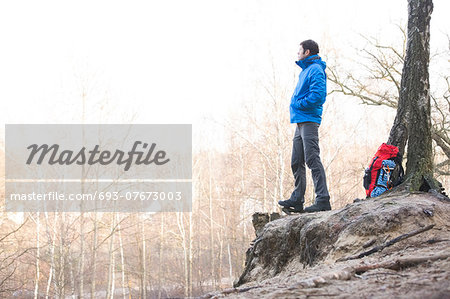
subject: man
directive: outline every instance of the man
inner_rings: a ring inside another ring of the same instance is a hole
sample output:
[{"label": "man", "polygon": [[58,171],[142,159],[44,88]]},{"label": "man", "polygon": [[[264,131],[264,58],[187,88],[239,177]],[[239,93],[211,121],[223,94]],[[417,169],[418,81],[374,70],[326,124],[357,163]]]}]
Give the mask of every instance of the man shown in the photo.
[{"label": "man", "polygon": [[[320,159],[320,153],[318,131],[322,117],[323,105],[326,99],[326,75],[325,73],[326,63],[318,56],[319,50],[318,44],[312,40],[305,40],[300,45],[296,64],[302,68],[296,88],[291,99],[290,110],[290,115],[291,123],[296,123],[296,129],[293,141],[293,145],[291,165],[295,180],[295,187],[290,198],[287,200],[277,202],[282,206],[294,212],[314,212],[331,210],[329,193],[327,188],[325,172]],[[314,205],[303,209],[304,197],[306,186],[306,176],[305,163],[311,169],[316,196]]]}]

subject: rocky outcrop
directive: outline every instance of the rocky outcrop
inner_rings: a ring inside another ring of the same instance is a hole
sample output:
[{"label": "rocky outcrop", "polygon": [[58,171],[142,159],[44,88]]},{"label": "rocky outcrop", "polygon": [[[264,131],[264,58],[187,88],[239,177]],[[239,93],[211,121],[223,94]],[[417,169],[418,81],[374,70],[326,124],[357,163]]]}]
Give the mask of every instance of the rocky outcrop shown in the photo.
[{"label": "rocky outcrop", "polygon": [[280,218],[281,217],[279,213],[271,213],[270,215],[266,213],[256,213],[252,215],[252,223],[255,230],[255,234],[257,238],[262,234],[265,225],[269,222]]},{"label": "rocky outcrop", "polygon": [[342,209],[333,211],[284,217],[266,224],[260,236],[254,241],[246,265],[246,269],[235,286],[239,286],[250,281],[260,281],[277,275],[284,271],[292,271],[296,269],[300,272],[305,266],[312,266],[320,262],[332,263],[344,256],[355,254],[367,247],[380,245],[390,239],[431,224],[437,224],[436,230],[425,234],[427,238],[432,239],[438,229],[450,228],[450,204],[440,200],[430,194],[419,193],[397,197],[371,199],[351,204]]},{"label": "rocky outcrop", "polygon": [[[269,222],[261,229],[248,252],[245,269],[234,288],[214,295],[219,297],[240,294],[244,289],[245,297],[259,297],[263,294],[268,298],[276,297],[281,288],[287,291],[291,288],[305,288],[305,281],[319,281],[310,287],[329,284],[330,279],[357,280],[358,274],[380,268],[388,269],[395,272],[407,267],[411,267],[428,260],[436,262],[444,278],[448,279],[450,262],[445,250],[450,243],[450,203],[446,198],[438,197],[430,193],[386,195],[385,196],[350,204],[339,210],[309,214],[299,214],[280,218]],[[374,262],[370,267],[361,268],[360,263]],[[370,252],[365,258],[359,258],[363,252]]]}]

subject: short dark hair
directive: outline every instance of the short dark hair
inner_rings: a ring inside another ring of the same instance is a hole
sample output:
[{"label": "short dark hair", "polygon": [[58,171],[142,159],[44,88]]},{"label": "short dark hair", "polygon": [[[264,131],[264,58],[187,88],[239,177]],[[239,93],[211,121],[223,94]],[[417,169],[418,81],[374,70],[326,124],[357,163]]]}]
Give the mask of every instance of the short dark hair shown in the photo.
[{"label": "short dark hair", "polygon": [[314,41],[310,39],[302,42],[300,44],[305,52],[306,50],[310,50],[310,55],[314,55],[319,53],[319,48],[318,44]]}]

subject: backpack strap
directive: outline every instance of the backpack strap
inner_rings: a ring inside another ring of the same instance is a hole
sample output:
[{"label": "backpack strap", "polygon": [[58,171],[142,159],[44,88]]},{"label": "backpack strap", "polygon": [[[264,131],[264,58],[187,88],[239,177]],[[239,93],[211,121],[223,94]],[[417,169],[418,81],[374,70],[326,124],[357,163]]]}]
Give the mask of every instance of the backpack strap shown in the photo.
[{"label": "backpack strap", "polygon": [[404,175],[405,173],[404,174],[404,169],[401,163],[399,163],[400,168],[399,175],[399,176],[395,185],[396,186],[400,184],[403,180]]}]

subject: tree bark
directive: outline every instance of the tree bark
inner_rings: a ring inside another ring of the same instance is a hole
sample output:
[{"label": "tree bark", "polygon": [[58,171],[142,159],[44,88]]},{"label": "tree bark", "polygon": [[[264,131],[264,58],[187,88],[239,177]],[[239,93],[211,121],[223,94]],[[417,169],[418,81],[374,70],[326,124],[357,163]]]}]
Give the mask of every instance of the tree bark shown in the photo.
[{"label": "tree bark", "polygon": [[162,298],[162,290],[164,281],[165,281],[163,277],[164,273],[162,267],[163,260],[164,238],[164,213],[161,213],[161,217],[159,241],[159,252],[158,273],[158,299]]},{"label": "tree bark", "polygon": [[146,298],[147,296],[147,283],[146,278],[147,274],[146,259],[146,245],[145,226],[145,219],[143,218],[140,220],[142,225],[141,227],[142,245],[142,294],[141,292],[142,298]]},{"label": "tree bark", "polygon": [[[75,294],[75,283],[76,285],[75,279],[73,263],[71,259],[69,257],[69,264],[71,287],[71,295],[72,299],[76,299],[77,297]],[[77,298],[84,298],[81,295]]]},{"label": "tree bark", "polygon": [[[50,233],[49,223],[48,212],[45,212],[45,214],[47,230],[48,239],[50,240],[50,266],[49,273],[46,290],[45,297],[47,299],[49,298],[51,284],[53,279],[53,281],[55,281],[53,275],[54,277],[55,267],[55,247],[56,241],[56,226],[58,218],[58,212],[54,212],[53,234]],[[56,287],[55,290],[56,292]]]},{"label": "tree bark", "polygon": [[215,264],[214,251],[214,238],[213,217],[213,202],[212,193],[213,188],[212,183],[213,185],[212,172],[212,163],[210,155],[208,155],[209,171],[209,214],[210,246],[210,255],[211,267],[210,271],[213,290],[214,288],[215,290],[216,284]]},{"label": "tree bark", "polygon": [[261,159],[261,161],[263,169],[263,205],[262,203],[263,208],[263,212],[269,212],[269,208],[265,205],[267,205],[267,174],[265,162]]},{"label": "tree bark", "polygon": [[122,237],[120,222],[121,222],[121,219],[118,219],[117,224],[118,222],[118,232],[120,253],[121,263],[121,269],[122,287],[122,291],[123,299],[126,299],[126,288],[125,279],[126,281],[125,274],[125,270],[124,253]]},{"label": "tree bark", "polygon": [[408,33],[407,50],[403,75],[405,83],[404,88],[407,88],[407,101],[409,104],[410,116],[408,124],[409,136],[408,146],[407,167],[406,174],[410,179],[411,185],[410,190],[420,190],[424,176],[432,177],[433,173],[433,161],[431,127],[430,88],[428,71],[430,51],[429,47],[430,37],[430,20],[433,7],[432,0],[410,0],[408,4],[409,17],[408,20]]},{"label": "tree bark", "polygon": [[193,250],[192,252],[193,244],[193,221],[192,212],[190,212],[189,215],[189,283],[188,297],[192,297],[192,292],[193,276],[192,278],[193,272]]},{"label": "tree bark", "polygon": [[177,223],[180,235],[181,243],[183,251],[183,258],[184,280],[184,296],[187,297],[189,296],[189,292],[188,265],[188,258],[187,243],[186,232],[184,222],[184,218],[182,212],[176,212]]},{"label": "tree bark", "polygon": [[428,71],[430,51],[429,49],[430,33],[430,20],[433,7],[432,0],[408,0],[408,33],[406,55],[402,73],[400,92],[397,114],[387,143],[398,146],[401,154],[403,155],[407,140],[408,142],[408,147],[406,171],[406,176],[410,186],[409,189],[413,191],[421,190],[424,177],[432,177],[433,171],[433,157],[432,148],[430,94],[429,75]]},{"label": "tree bark", "polygon": [[66,244],[65,237],[65,229],[66,217],[66,213],[61,213],[60,230],[60,236],[61,240],[59,246],[59,253],[58,270],[59,272],[57,278],[58,291],[57,293],[59,298],[64,298],[65,296],[65,267],[66,269],[65,260],[66,256],[65,249]]},{"label": "tree bark", "polygon": [[34,298],[35,299],[39,298],[39,290],[40,270],[40,214],[41,213],[37,212],[36,219],[36,247],[36,261],[35,265],[36,269],[35,279]]},{"label": "tree bark", "polygon": [[115,214],[111,212],[111,233],[109,247],[108,253],[109,259],[108,272],[107,287],[106,298],[109,299],[113,297],[114,293],[114,283],[115,275],[114,277],[115,265],[115,261],[114,257],[115,251],[114,247],[115,231]]},{"label": "tree bark", "polygon": [[94,215],[93,224],[93,235],[91,261],[91,271],[92,271],[91,276],[91,280],[90,299],[94,299],[96,290],[96,279],[97,259],[97,246],[98,232],[97,217],[97,213],[95,212],[92,214]]},{"label": "tree bark", "polygon": [[[84,237],[85,239],[84,230],[84,218],[83,203],[81,200],[80,206],[81,204],[80,223],[80,253],[79,274],[79,298],[84,298]],[[84,187],[82,187],[82,190],[84,190]],[[84,191],[81,192],[84,193]]]},{"label": "tree bark", "polygon": [[[387,143],[398,147],[400,155],[403,157],[405,150],[406,145],[408,138],[408,126],[407,121],[409,118],[409,110],[408,104],[406,101],[406,89],[402,86],[404,86],[404,80],[402,75],[402,80],[400,93],[398,105],[397,112],[393,125],[390,132],[389,138]],[[405,71],[405,69],[402,70]]]}]

